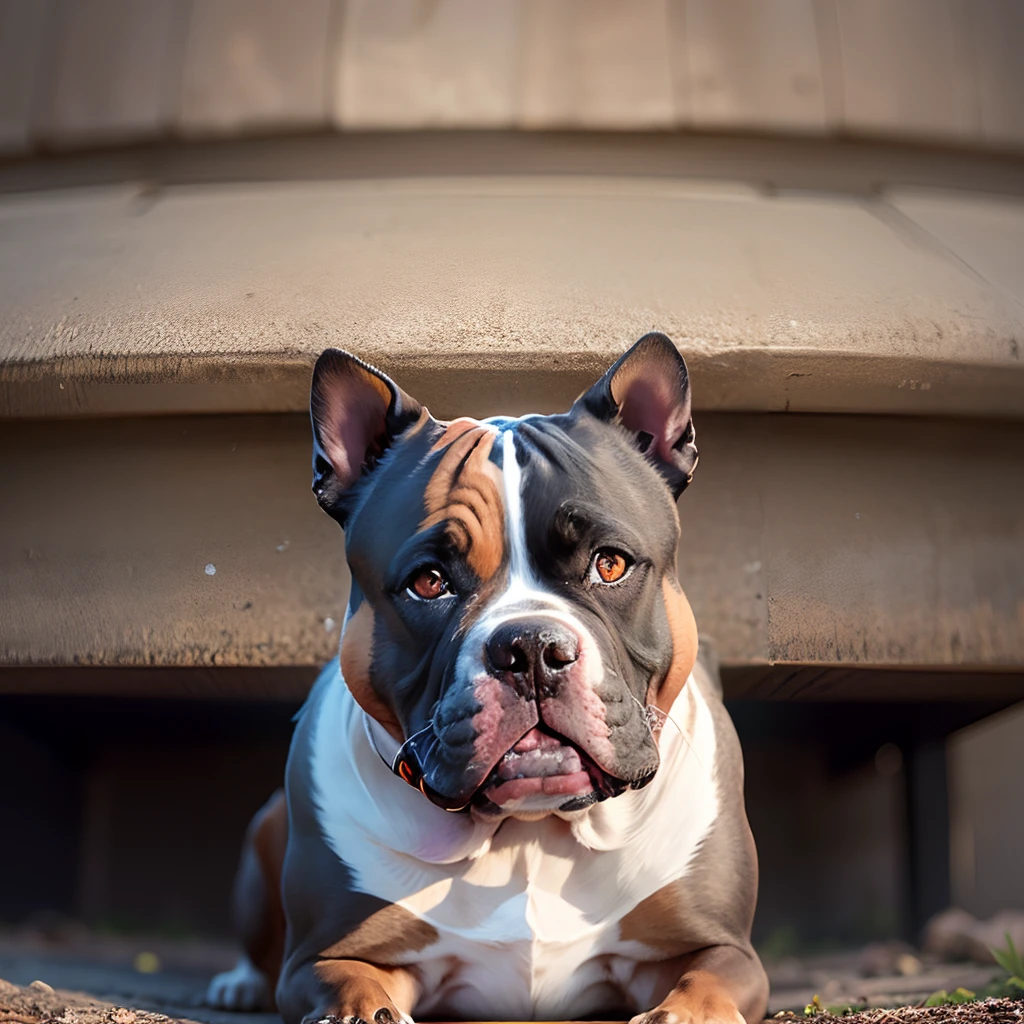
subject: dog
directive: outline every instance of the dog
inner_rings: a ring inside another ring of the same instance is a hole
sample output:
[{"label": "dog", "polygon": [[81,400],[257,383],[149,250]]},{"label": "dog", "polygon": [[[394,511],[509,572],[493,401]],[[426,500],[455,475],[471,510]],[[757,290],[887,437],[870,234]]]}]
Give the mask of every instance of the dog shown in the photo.
[{"label": "dog", "polygon": [[324,669],[297,719],[283,789],[256,816],[246,838],[235,888],[235,915],[245,954],[233,970],[212,980],[207,1000],[214,1006],[245,1010],[275,1003],[286,1023],[396,1024],[417,1018],[497,1020],[631,1018],[632,1024],[747,1024],[764,1018],[769,986],[749,938],[757,892],[757,857],[745,813],[740,745],[721,700],[715,665],[699,650],[695,620],[675,574],[680,527],[675,504],[698,465],[687,366],[668,337],[651,333],[642,338],[563,414],[439,421],[384,374],[344,351],[328,349],[317,360],[312,379],[313,489],[321,507],[342,526],[353,584],[338,658]]}]

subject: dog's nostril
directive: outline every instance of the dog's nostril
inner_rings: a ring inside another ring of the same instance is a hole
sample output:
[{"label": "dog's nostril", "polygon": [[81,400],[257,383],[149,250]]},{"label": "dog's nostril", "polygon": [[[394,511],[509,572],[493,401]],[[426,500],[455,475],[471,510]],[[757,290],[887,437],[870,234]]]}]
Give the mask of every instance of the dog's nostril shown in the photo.
[{"label": "dog's nostril", "polygon": [[573,637],[565,636],[549,642],[545,647],[543,653],[543,660],[545,665],[552,670],[561,670],[578,660],[578,645]]},{"label": "dog's nostril", "polygon": [[528,671],[529,667],[529,660],[523,648],[518,644],[509,648],[508,655],[508,663],[505,670],[515,673],[524,673]]},{"label": "dog's nostril", "polygon": [[492,669],[505,672],[524,673],[529,669],[529,660],[524,650],[522,640],[518,637],[511,638],[499,636],[493,638],[486,644],[487,659]]}]

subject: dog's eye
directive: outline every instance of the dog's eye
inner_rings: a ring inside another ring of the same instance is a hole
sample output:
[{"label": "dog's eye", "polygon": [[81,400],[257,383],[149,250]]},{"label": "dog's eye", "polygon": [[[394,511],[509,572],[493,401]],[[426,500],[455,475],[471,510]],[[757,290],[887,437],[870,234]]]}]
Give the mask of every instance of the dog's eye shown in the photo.
[{"label": "dog's eye", "polygon": [[633,564],[631,559],[623,553],[613,549],[601,549],[596,554],[593,561],[590,576],[592,582],[604,584],[615,584],[624,578]]},{"label": "dog's eye", "polygon": [[427,601],[434,600],[451,592],[449,582],[443,573],[435,567],[430,567],[422,570],[412,577],[407,587],[407,592],[416,599]]}]

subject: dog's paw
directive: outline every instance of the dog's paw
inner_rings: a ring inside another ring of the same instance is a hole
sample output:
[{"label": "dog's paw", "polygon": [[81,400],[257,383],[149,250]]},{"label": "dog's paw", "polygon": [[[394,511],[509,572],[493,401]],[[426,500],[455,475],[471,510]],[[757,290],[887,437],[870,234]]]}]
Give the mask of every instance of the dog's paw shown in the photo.
[{"label": "dog's paw", "polygon": [[689,1009],[683,1006],[672,1008],[663,1005],[635,1016],[630,1020],[629,1024],[745,1024],[741,1014],[730,1004]]},{"label": "dog's paw", "polygon": [[642,1013],[631,1018],[628,1024],[683,1024],[678,1015],[669,1010],[658,1008]]},{"label": "dog's paw", "polygon": [[703,972],[695,972],[685,976],[663,1002],[651,1010],[633,1017],[628,1024],[746,1024],[730,994],[714,976]]},{"label": "dog's paw", "polygon": [[370,1015],[368,1010],[362,1010],[361,1013],[367,1013],[366,1017],[356,1014],[341,1015],[335,1014],[319,1015],[308,1015],[301,1024],[414,1024],[413,1019],[390,1006],[381,1006]]},{"label": "dog's paw", "polygon": [[274,1004],[267,977],[255,967],[247,957],[242,956],[234,967],[229,971],[216,975],[209,984],[205,998],[206,1005],[216,1009],[248,1012],[274,1009]]}]

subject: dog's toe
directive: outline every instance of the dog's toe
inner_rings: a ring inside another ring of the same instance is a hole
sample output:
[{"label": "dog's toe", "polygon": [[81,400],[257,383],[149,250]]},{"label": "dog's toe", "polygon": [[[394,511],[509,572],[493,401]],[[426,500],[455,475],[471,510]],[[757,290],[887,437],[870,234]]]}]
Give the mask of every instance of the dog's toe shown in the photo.
[{"label": "dog's toe", "polygon": [[205,1001],[208,1006],[218,1009],[249,1012],[259,1010],[271,1009],[273,1005],[267,979],[244,955],[232,970],[216,975],[211,981],[207,990]]},{"label": "dog's toe", "polygon": [[655,1008],[656,1009],[637,1015],[630,1020],[629,1024],[681,1024],[679,1016],[673,1012],[668,1010]]}]

